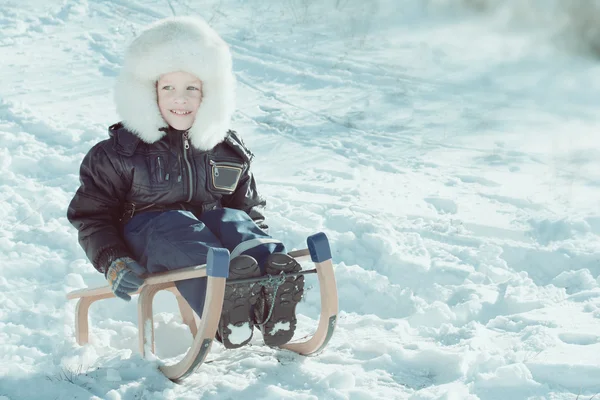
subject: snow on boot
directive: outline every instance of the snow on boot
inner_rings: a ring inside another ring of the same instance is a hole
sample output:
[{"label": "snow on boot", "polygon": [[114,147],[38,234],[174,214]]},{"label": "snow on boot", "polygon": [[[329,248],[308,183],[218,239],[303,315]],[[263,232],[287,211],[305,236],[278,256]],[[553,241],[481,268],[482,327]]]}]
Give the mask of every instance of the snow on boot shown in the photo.
[{"label": "snow on boot", "polygon": [[295,311],[296,306],[302,297],[304,289],[304,275],[286,277],[281,275],[301,271],[301,265],[292,257],[283,253],[276,253],[268,256],[266,264],[266,273],[272,276],[271,282],[263,283],[263,296],[259,299],[255,309],[256,321],[262,332],[265,344],[272,347],[280,346],[290,341],[293,337],[297,321]]},{"label": "snow on boot", "polygon": [[[261,292],[261,288],[260,284],[252,283],[243,283],[239,284],[226,284],[225,289],[222,312],[217,331],[217,338],[227,349],[237,348],[246,344],[252,339],[254,326],[252,311]],[[228,280],[255,277],[261,276],[258,264],[254,258],[246,255],[241,255],[231,260]]]}]

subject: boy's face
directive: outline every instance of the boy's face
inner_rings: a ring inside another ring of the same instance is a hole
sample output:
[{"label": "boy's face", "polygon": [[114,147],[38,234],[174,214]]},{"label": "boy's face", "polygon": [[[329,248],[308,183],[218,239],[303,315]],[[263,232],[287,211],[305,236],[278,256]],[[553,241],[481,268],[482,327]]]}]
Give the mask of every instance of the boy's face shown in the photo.
[{"label": "boy's face", "polygon": [[159,109],[164,120],[175,129],[186,130],[190,128],[194,122],[197,112],[202,100],[202,82],[195,75],[182,71],[178,71],[161,75],[157,83],[157,97]]}]

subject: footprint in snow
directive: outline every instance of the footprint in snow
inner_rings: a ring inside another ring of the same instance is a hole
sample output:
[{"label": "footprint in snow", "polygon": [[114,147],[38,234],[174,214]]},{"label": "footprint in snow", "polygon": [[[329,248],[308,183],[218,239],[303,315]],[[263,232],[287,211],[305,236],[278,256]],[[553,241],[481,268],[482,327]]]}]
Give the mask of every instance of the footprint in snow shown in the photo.
[{"label": "footprint in snow", "polygon": [[430,204],[435,208],[438,213],[443,214],[457,214],[457,204],[453,200],[449,199],[433,197],[427,197],[423,200]]},{"label": "footprint in snow", "polygon": [[592,334],[581,333],[577,332],[573,333],[566,332],[558,335],[560,340],[567,344],[580,345],[590,345],[595,344],[600,342],[600,336]]}]

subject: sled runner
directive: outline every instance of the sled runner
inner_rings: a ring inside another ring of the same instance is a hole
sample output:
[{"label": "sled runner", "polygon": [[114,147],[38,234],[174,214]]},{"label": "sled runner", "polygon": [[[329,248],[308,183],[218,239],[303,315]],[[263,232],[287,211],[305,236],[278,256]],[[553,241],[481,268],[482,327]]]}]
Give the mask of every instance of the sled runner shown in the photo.
[{"label": "sled runner", "polygon": [[[258,278],[236,280],[227,282],[230,255],[227,249],[209,249],[206,264],[147,276],[143,285],[135,294],[139,294],[138,301],[138,326],[139,348],[143,356],[150,352],[155,353],[152,302],[155,295],[160,290],[170,290],[176,297],[183,321],[189,328],[194,338],[191,346],[183,358],[177,364],[160,366],[160,370],[171,380],[178,381],[190,375],[202,364],[209,352],[216,333],[221,314],[226,283],[245,284]],[[304,355],[310,355],[320,351],[326,346],[332,335],[337,321],[338,305],[337,291],[331,256],[331,252],[327,238],[323,232],[307,237],[308,248],[287,253],[299,261],[310,258],[315,264],[315,269],[302,271],[288,275],[317,273],[319,282],[321,301],[321,313],[317,329],[312,337],[306,341],[287,343],[279,347]],[[88,313],[90,305],[99,300],[115,297],[109,286],[74,291],[67,295],[67,299],[79,299],[76,308],[75,331],[77,343],[81,345],[88,343],[89,338]],[[203,311],[203,318],[198,320],[191,308],[175,287],[175,281],[208,276],[206,299]],[[269,276],[257,279],[269,279]]]}]

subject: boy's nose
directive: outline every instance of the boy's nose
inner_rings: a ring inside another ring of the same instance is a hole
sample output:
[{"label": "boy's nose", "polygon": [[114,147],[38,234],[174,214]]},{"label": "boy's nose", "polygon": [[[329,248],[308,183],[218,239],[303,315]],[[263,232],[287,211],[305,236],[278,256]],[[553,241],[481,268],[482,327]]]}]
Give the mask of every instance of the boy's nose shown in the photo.
[{"label": "boy's nose", "polygon": [[174,97],[174,102],[178,104],[185,104],[187,101],[186,97],[183,95],[178,95]]}]

